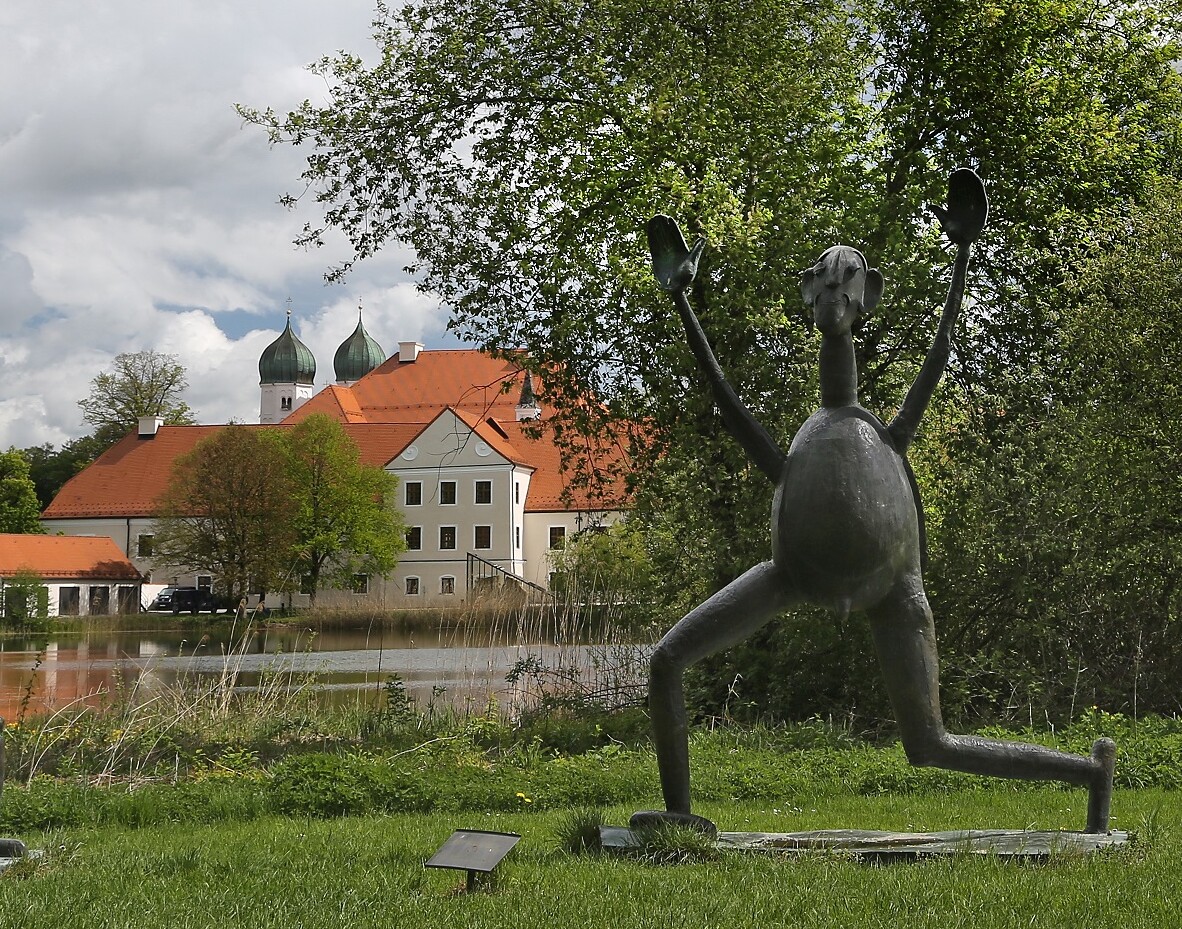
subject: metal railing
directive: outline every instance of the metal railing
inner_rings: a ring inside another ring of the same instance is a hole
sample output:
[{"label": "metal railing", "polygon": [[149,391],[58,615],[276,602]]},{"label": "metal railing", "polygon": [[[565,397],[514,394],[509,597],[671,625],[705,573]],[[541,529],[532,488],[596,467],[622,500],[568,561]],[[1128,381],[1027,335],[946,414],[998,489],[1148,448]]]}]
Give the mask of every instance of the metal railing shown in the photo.
[{"label": "metal railing", "polygon": [[467,555],[466,580],[466,593],[468,599],[484,596],[497,596],[509,593],[523,594],[528,598],[543,598],[549,595],[546,589],[514,574],[497,564],[469,551]]}]

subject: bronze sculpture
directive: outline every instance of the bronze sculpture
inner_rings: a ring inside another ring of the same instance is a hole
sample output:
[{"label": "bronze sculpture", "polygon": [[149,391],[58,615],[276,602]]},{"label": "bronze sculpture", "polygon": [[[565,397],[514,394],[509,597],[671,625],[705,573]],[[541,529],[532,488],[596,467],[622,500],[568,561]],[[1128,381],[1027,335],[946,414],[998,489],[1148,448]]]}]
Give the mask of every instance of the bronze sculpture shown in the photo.
[{"label": "bronze sculpture", "polygon": [[634,828],[665,822],[681,823],[714,833],[714,823],[691,813],[687,723],[681,679],[686,668],[700,659],[734,645],[792,605],[810,603],[838,611],[865,610],[907,757],[911,763],[1010,778],[1058,780],[1090,788],[1086,831],[1107,832],[1116,748],[1111,739],[1098,739],[1089,758],[1029,744],[947,734],[941,717],[935,632],[922,578],[923,528],[921,503],[905,454],[948,361],[952,329],[961,306],[971,247],[985,226],[989,207],[983,184],[973,171],[961,168],[950,176],[947,208],[934,208],[943,230],[957,248],[952,281],[933,344],[897,415],[888,426],[859,405],[852,327],[859,313],[872,310],[883,293],[883,278],[855,248],[830,247],[804,275],[801,292],[822,335],[819,364],[822,407],[801,426],[786,454],[743,404],[725,378],[684,292],[694,280],[704,241],[689,249],[673,219],[654,216],[647,229],[655,276],[674,301],[698,365],[706,375],[726,426],[757,466],[776,486],[772,510],[772,559],[755,566],[684,617],[660,641],[651,659],[649,700],[666,811],[638,811],[630,821]]}]

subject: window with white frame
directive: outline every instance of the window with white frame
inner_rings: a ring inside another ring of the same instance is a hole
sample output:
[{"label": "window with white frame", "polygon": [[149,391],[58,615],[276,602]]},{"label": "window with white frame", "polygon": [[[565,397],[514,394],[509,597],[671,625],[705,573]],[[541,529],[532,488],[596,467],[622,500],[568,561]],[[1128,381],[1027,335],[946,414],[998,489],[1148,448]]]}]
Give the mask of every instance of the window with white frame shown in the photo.
[{"label": "window with white frame", "polygon": [[207,592],[212,590],[212,583],[213,579],[211,575],[198,575],[196,579],[196,585],[199,589]]},{"label": "window with white frame", "polygon": [[407,528],[406,535],[406,542],[407,550],[412,551],[419,551],[422,547],[422,526],[412,526]]},{"label": "window with white frame", "polygon": [[89,587],[88,596],[88,612],[92,615],[108,615],[110,603],[110,587],[107,585],[93,585]]},{"label": "window with white frame", "polygon": [[75,616],[79,615],[80,609],[80,588],[77,586],[62,586],[58,588],[58,614],[64,616]]},{"label": "window with white frame", "polygon": [[417,481],[412,482],[406,482],[404,486],[404,497],[405,505],[410,506],[418,506],[422,504],[422,483]]},{"label": "window with white frame", "polygon": [[145,558],[152,556],[154,547],[154,534],[140,533],[137,539],[137,557]]},{"label": "window with white frame", "polygon": [[455,591],[455,576],[443,576],[440,580],[440,593],[443,595],[454,595]]},{"label": "window with white frame", "polygon": [[478,525],[474,527],[474,548],[478,550],[487,549],[491,549],[491,526],[485,525]]},{"label": "window with white frame", "polygon": [[517,525],[514,529],[515,541],[515,547],[517,550],[521,550],[521,527]]},{"label": "window with white frame", "polygon": [[474,488],[474,503],[479,505],[492,504],[492,480],[476,480]]},{"label": "window with white frame", "polygon": [[407,595],[416,596],[420,594],[420,579],[416,576],[410,576],[405,579],[405,591]]},{"label": "window with white frame", "polygon": [[566,526],[549,526],[549,549],[560,549],[564,547],[566,536]]},{"label": "window with white frame", "polygon": [[514,481],[514,503],[520,503],[520,493],[521,485],[519,481]]},{"label": "window with white frame", "polygon": [[439,550],[456,550],[456,526],[441,526],[439,530]]},{"label": "window with white frame", "polygon": [[456,481],[441,481],[439,485],[439,503],[442,505],[455,505],[457,500],[456,495]]}]

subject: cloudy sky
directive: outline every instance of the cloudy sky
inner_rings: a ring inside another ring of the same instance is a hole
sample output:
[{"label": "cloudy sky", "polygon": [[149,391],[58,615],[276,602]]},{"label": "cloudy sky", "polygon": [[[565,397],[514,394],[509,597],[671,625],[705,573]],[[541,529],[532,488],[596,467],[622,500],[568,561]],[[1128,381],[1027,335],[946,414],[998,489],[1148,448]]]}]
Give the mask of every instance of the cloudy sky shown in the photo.
[{"label": "cloudy sky", "polygon": [[444,314],[430,298],[417,293],[402,269],[408,256],[391,251],[357,267],[344,284],[324,285],[322,273],[343,251],[303,251],[290,244],[305,221],[317,218],[313,207],[289,211],[277,205],[279,195],[298,189],[299,151],[269,147],[261,130],[241,123],[234,103],[289,109],[304,99],[324,100],[325,87],[304,66],[340,48],[372,57],[372,0],[3,0],[0,4],[0,278],[0,448],[62,442],[89,432],[77,403],[119,352],[149,350],[174,354],[189,372],[188,400],[202,422],[258,421],[258,354],[281,331],[289,298],[294,328],[318,358],[317,385],[332,379],[332,353],[355,326],[358,302],[364,306],[366,328],[392,355],[400,339],[418,338],[432,348],[456,344],[442,334]]}]

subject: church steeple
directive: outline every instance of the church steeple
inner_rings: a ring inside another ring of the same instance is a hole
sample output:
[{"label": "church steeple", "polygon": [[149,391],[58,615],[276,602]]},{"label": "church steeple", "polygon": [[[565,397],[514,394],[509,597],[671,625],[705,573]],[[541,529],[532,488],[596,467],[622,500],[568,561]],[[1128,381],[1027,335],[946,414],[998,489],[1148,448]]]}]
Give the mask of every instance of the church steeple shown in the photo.
[{"label": "church steeple", "polygon": [[348,385],[358,380],[385,361],[386,354],[379,344],[365,331],[362,320],[362,309],[359,304],[357,328],[338,348],[334,357],[334,370],[338,384]]},{"label": "church steeple", "polygon": [[534,389],[532,373],[526,371],[521,393],[516,409],[516,418],[518,422],[540,418],[541,412],[537,396]]},{"label": "church steeple", "polygon": [[261,396],[260,407],[260,423],[277,423],[312,396],[316,365],[313,354],[295,334],[291,326],[291,302],[289,298],[285,328],[278,338],[265,348],[260,357],[259,366]]}]

